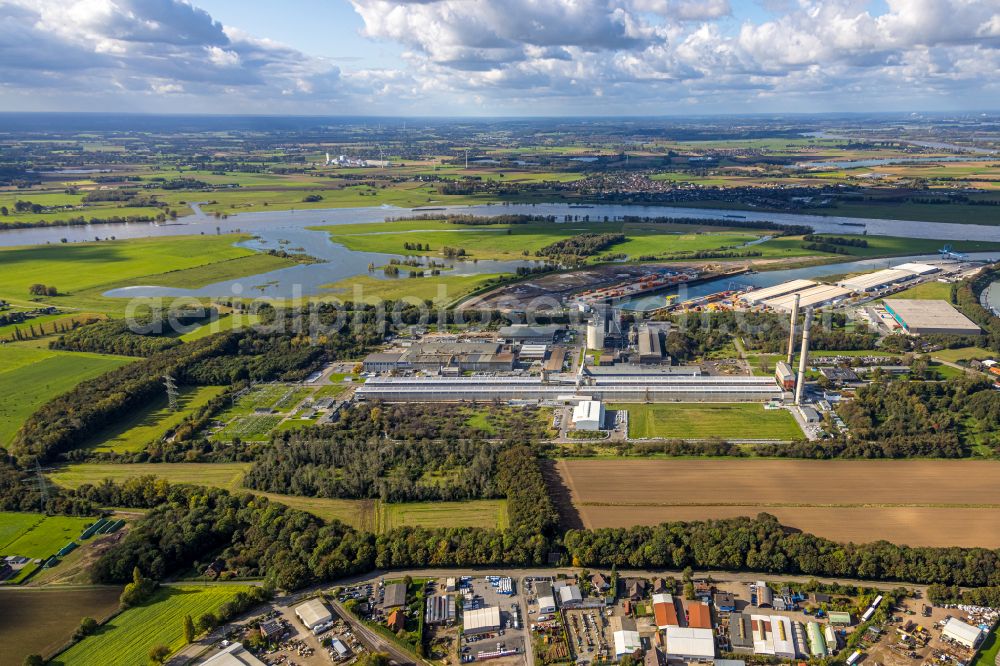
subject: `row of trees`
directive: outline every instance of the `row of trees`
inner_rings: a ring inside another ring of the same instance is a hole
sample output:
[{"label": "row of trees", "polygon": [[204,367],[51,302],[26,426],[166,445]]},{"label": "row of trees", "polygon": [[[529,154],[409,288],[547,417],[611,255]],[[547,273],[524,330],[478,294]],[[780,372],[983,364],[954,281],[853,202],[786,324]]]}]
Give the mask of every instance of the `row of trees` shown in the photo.
[{"label": "row of trees", "polygon": [[613,528],[567,531],[563,543],[574,564],[581,566],[632,568],[683,568],[737,570],[879,580],[893,580],[979,587],[1000,585],[1000,551],[977,548],[921,548],[896,545],[883,541],[866,544],[843,544],[809,534],[787,531],[773,515],[763,513],[751,518],[665,523],[653,527]]},{"label": "row of trees", "polygon": [[622,233],[583,233],[548,244],[537,251],[536,255],[541,257],[580,256],[592,256],[616,244],[625,242],[626,236]]}]

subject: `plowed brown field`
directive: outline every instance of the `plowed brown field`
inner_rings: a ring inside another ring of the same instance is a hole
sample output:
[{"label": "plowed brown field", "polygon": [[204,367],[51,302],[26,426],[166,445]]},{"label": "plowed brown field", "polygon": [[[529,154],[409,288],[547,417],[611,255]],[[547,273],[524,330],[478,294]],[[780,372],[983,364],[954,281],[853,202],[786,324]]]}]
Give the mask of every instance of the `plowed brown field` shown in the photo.
[{"label": "plowed brown field", "polygon": [[557,469],[572,498],[574,508],[587,528],[655,524],[666,521],[731,517],[768,512],[778,517],[783,524],[835,540],[862,542],[882,539],[911,545],[1000,547],[1000,463],[992,461],[806,461],[798,460],[664,459],[560,460]]}]

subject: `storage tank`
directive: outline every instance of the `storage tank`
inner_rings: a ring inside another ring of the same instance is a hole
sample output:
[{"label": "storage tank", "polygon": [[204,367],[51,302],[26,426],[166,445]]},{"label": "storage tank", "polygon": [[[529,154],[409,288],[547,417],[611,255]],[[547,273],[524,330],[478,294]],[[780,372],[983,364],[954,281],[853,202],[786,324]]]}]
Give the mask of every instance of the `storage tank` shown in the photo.
[{"label": "storage tank", "polygon": [[587,324],[587,347],[591,349],[599,350],[604,348],[604,326],[603,322],[592,321]]}]

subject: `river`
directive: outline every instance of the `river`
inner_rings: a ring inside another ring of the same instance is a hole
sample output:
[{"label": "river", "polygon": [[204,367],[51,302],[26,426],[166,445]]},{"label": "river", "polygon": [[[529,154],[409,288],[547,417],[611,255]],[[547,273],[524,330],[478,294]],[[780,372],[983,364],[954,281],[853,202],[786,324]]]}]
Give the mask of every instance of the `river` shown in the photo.
[{"label": "river", "polygon": [[[169,224],[135,223],[0,230],[0,247],[88,241],[113,237],[117,239],[244,232],[258,237],[243,244],[254,249],[303,248],[305,252],[320,259],[319,263],[298,265],[243,279],[220,282],[191,290],[160,287],[156,285],[137,285],[108,292],[110,296],[191,296],[226,297],[235,295],[277,297],[307,296],[322,293],[324,285],[354,276],[368,274],[369,263],[380,266],[401,255],[352,251],[331,241],[326,232],[306,229],[311,226],[382,222],[388,218],[415,214],[411,210],[386,206],[380,207],[249,212],[218,219],[202,214],[195,204],[196,214]],[[810,225],[818,232],[900,236],[946,240],[1000,240],[1000,228],[992,226],[797,214],[663,206],[598,205],[583,208],[567,204],[494,204],[488,205],[446,207],[446,213],[476,215],[517,214],[552,215],[561,223],[568,214],[579,221],[586,217],[593,221],[631,216],[647,217],[678,217],[698,219],[733,219],[737,221],[770,221],[782,224]],[[446,262],[453,270],[442,271],[442,275],[467,275],[516,271],[519,266],[538,265],[531,261],[484,261]],[[851,265],[864,263],[837,264],[831,273],[848,272]],[[385,277],[380,270],[371,275],[378,279],[410,279]]]}]

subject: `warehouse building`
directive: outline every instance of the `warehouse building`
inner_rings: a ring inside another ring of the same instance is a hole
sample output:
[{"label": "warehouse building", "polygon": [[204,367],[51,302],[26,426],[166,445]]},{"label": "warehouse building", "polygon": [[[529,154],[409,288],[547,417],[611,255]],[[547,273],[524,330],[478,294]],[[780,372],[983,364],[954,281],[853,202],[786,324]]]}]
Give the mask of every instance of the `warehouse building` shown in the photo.
[{"label": "warehouse building", "polygon": [[508,342],[518,344],[552,344],[556,339],[564,330],[564,326],[554,325],[534,326],[522,324],[509,325],[499,329],[499,336]]},{"label": "warehouse building", "polygon": [[714,634],[712,628],[688,627],[668,627],[665,632],[666,653],[668,660],[672,659],[688,662],[712,662],[715,657],[715,647]]},{"label": "warehouse building", "polygon": [[559,589],[560,606],[563,608],[572,608],[579,607],[582,603],[583,598],[581,590],[577,585],[571,584],[561,585]]},{"label": "warehouse building", "polygon": [[321,599],[317,598],[305,602],[295,608],[295,614],[307,629],[311,630],[317,626],[331,621],[333,616],[330,610]]},{"label": "warehouse building", "polygon": [[744,654],[752,654],[754,651],[754,639],[753,630],[751,626],[751,616],[744,613],[733,613],[729,619],[729,630],[728,628],[729,641],[733,652]]},{"label": "warehouse building", "polygon": [[909,262],[894,267],[856,276],[839,281],[838,285],[857,293],[864,293],[876,291],[922,276],[932,274],[939,271],[939,267],[928,264]]},{"label": "warehouse building", "polygon": [[668,594],[654,594],[652,599],[654,618],[658,629],[663,630],[671,626],[680,626],[679,620],[675,604],[672,595]]},{"label": "warehouse building", "polygon": [[976,650],[983,639],[985,634],[983,630],[978,627],[968,624],[956,618],[952,617],[946,621],[941,633],[942,639],[947,639],[965,647],[970,650]]},{"label": "warehouse building", "polygon": [[558,346],[553,348],[548,358],[543,365],[543,369],[545,372],[552,373],[561,372],[566,358],[566,350],[563,346]]},{"label": "warehouse building", "polygon": [[578,430],[585,431],[597,431],[601,429],[603,425],[605,416],[605,408],[601,402],[593,400],[586,400],[580,402],[573,408],[572,419],[574,427]]},{"label": "warehouse building", "polygon": [[877,291],[886,287],[912,279],[917,276],[909,271],[890,268],[845,279],[837,282],[837,285],[856,293],[863,293]]},{"label": "warehouse building", "polygon": [[852,294],[851,290],[836,285],[818,284],[812,287],[785,295],[763,301],[762,305],[772,310],[783,312],[791,312],[795,305],[795,297],[799,296],[799,308],[818,308],[837,304],[844,300]]},{"label": "warehouse building", "polygon": [[811,280],[799,279],[783,283],[773,286],[759,289],[755,289],[740,295],[740,299],[748,305],[757,305],[767,300],[801,291],[815,286],[817,283]]},{"label": "warehouse building", "polygon": [[640,637],[635,620],[632,618],[615,616],[610,619],[610,628],[612,632],[615,652],[615,657],[620,658],[626,655],[631,655],[642,648]]},{"label": "warehouse building", "polygon": [[710,608],[707,603],[694,601],[685,602],[685,607],[687,622],[687,626],[694,628],[711,629],[712,625]]},{"label": "warehouse building", "polygon": [[548,350],[548,345],[544,344],[523,344],[518,351],[518,356],[521,361],[526,361],[543,360],[545,357]]},{"label": "warehouse building", "polygon": [[396,371],[406,367],[403,361],[404,352],[380,352],[370,354],[364,358],[362,365],[364,372],[374,372],[379,373]]},{"label": "warehouse building", "polygon": [[829,653],[823,632],[819,624],[815,622],[809,622],[807,625],[807,635],[809,646],[809,652],[812,657],[827,657]]},{"label": "warehouse building", "polygon": [[265,666],[265,662],[261,661],[254,655],[246,650],[240,642],[235,642],[205,661],[201,662],[201,666]]},{"label": "warehouse building", "polygon": [[907,333],[915,335],[979,335],[983,330],[950,304],[942,300],[896,299],[884,299],[885,308]]},{"label": "warehouse building", "polygon": [[494,606],[465,611],[463,614],[463,633],[467,635],[476,635],[486,633],[494,633],[500,630],[501,626],[500,617],[500,608]]},{"label": "warehouse building", "polygon": [[773,592],[767,585],[765,581],[757,581],[754,588],[756,596],[756,606],[762,608],[769,608],[773,607]]},{"label": "warehouse building", "polygon": [[554,613],[557,609],[554,593],[551,583],[547,581],[540,581],[535,584],[535,588],[539,609],[539,613]]}]

